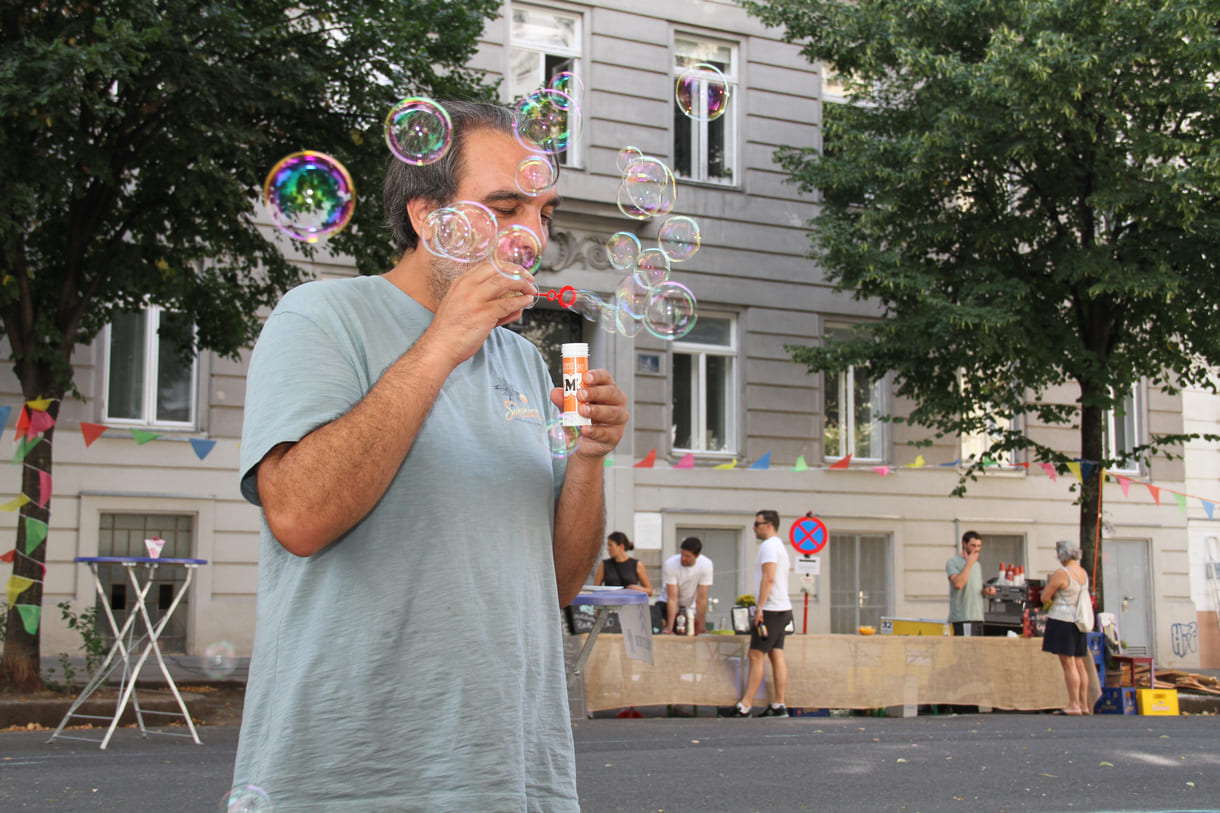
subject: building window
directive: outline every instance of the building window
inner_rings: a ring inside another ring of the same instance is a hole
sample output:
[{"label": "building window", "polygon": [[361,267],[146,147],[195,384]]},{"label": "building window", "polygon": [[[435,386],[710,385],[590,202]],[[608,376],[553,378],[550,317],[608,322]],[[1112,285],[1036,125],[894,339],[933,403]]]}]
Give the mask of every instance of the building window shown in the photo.
[{"label": "building window", "polygon": [[890,614],[891,599],[890,592],[890,540],[888,535],[866,534],[831,534],[829,545],[831,592],[831,634],[856,634],[860,626],[870,626],[880,630],[882,616]]},{"label": "building window", "polygon": [[[999,566],[1002,562],[1007,566],[1026,566],[1025,547],[1025,536],[1018,534],[995,534],[981,533],[982,548],[978,563],[984,584],[998,577]],[[958,542],[958,551],[960,554],[960,536]]]},{"label": "building window", "polygon": [[[835,375],[827,374],[825,378],[825,405],[824,456],[828,459],[840,459],[850,454],[857,460],[884,460],[884,427],[881,419],[884,400],[884,380],[873,380],[865,371],[852,367]],[[846,338],[851,332],[845,328],[831,328],[828,333],[834,338]]]},{"label": "building window", "polygon": [[[514,102],[538,89],[548,87],[556,74],[570,71],[580,80],[584,80],[581,56],[582,29],[580,16],[550,9],[514,4],[511,13],[511,32],[510,65],[508,86],[509,96]],[[558,156],[563,166],[579,166],[579,128],[572,136],[567,148]],[[583,105],[583,99],[576,98],[578,108]]]},{"label": "building window", "polygon": [[1141,427],[1139,389],[1135,387],[1122,399],[1117,408],[1103,412],[1103,445],[1105,458],[1115,461],[1109,469],[1117,472],[1138,473],[1140,469],[1139,460],[1133,455],[1140,442],[1140,433]]},{"label": "building window", "polygon": [[184,317],[153,305],[141,311],[119,314],[109,326],[107,332],[107,362],[105,408],[107,422],[186,427],[194,427],[197,377],[195,359],[185,363],[182,358],[183,335],[193,330]]},{"label": "building window", "polygon": [[674,99],[674,171],[679,177],[697,181],[728,184],[735,183],[737,98],[737,45],[701,39],[685,35],[676,35],[674,43],[674,55],[673,83],[686,70],[698,64],[709,64],[717,68],[724,76],[729,88],[729,101],[726,113],[710,121],[702,121],[688,117]]},{"label": "building window", "polygon": [[736,385],[735,381],[736,335],[736,319],[731,316],[713,316],[701,314],[693,330],[680,341],[675,341],[672,346],[672,416],[671,439],[673,450],[732,453],[736,450]]},{"label": "building window", "polygon": [[[97,555],[105,557],[146,557],[150,554],[143,540],[158,537],[166,542],[159,555],[163,558],[193,558],[194,517],[187,515],[103,513],[100,517]],[[134,611],[137,598],[124,566],[120,564],[99,564],[99,578],[108,603],[117,623],[121,629],[129,614]],[[152,582],[144,598],[144,604],[154,626],[168,609],[187,574],[183,567],[159,567],[151,577]],[[185,652],[189,594],[182,601],[158,639],[163,652]],[[113,633],[108,624],[100,624],[97,631],[113,645]],[[105,613],[98,598],[98,619],[104,619]]]}]

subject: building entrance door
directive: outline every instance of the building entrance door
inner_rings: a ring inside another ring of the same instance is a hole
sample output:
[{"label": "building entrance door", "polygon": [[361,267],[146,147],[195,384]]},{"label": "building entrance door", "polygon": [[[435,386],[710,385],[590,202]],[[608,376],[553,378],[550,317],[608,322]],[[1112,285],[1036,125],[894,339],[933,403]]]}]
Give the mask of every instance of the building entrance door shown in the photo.
[{"label": "building entrance door", "polygon": [[1144,540],[1107,539],[1102,541],[1102,565],[1105,593],[1105,611],[1116,614],[1120,636],[1129,655],[1151,655],[1151,636],[1152,608],[1150,602],[1148,542]]}]

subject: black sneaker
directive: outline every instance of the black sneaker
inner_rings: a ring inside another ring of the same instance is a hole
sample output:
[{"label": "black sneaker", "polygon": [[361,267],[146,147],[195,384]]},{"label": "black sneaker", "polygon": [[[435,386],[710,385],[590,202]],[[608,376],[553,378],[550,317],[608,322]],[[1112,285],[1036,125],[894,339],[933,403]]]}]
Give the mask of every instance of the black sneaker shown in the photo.
[{"label": "black sneaker", "polygon": [[718,707],[718,716],[726,718],[748,718],[754,716],[748,711],[742,711],[739,706]]},{"label": "black sneaker", "polygon": [[786,718],[790,716],[788,710],[785,705],[777,708],[769,705],[758,717],[767,717]]}]

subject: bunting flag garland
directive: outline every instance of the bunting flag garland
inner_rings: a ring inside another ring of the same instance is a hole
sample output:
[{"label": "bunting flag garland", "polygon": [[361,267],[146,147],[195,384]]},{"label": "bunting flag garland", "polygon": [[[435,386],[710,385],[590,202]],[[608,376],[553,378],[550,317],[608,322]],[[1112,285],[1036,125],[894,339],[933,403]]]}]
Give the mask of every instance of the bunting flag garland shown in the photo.
[{"label": "bunting flag garland", "polygon": [[905,464],[904,468],[921,468],[925,465],[925,461],[923,455],[917,455],[916,459],[913,463]]},{"label": "bunting flag garland", "polygon": [[48,534],[48,524],[42,521],[32,517],[24,516],[25,532],[25,543],[27,556],[33,552],[46,538]]},{"label": "bunting flag garland", "polygon": [[716,469],[732,469],[736,467],[736,460],[731,460],[727,462],[717,465],[712,468]]},{"label": "bunting flag garland", "polygon": [[1145,484],[1151,495],[1152,495],[1155,502],[1159,507],[1160,503],[1160,491],[1159,487],[1153,485],[1149,483],[1150,484]]},{"label": "bunting flag garland", "polygon": [[19,496],[0,505],[0,510],[10,512],[15,511],[31,501],[29,497],[24,494],[20,494]]},{"label": "bunting flag garland", "polygon": [[41,611],[41,607],[36,605],[15,605],[22,620],[24,628],[29,635],[34,635],[38,629]]},{"label": "bunting flag garland", "polygon": [[52,480],[51,476],[48,472],[39,470],[38,472],[39,478],[39,497],[37,503],[40,508],[45,507],[51,495],[52,487]]},{"label": "bunting flag garland", "polygon": [[797,460],[792,470],[792,471],[796,472],[805,471],[809,469],[804,456],[800,455]]},{"label": "bunting flag garland", "polygon": [[42,436],[30,437],[19,434],[16,444],[17,447],[13,459],[13,464],[18,464],[22,463],[31,450],[42,440]]},{"label": "bunting flag garland", "polygon": [[46,398],[41,398],[25,402],[29,409],[39,412],[46,412],[54,401],[54,399]]},{"label": "bunting flag garland", "polygon": [[1171,492],[1179,508],[1180,512],[1184,515],[1186,514],[1186,495],[1175,492]]},{"label": "bunting flag garland", "polygon": [[634,468],[653,468],[655,464],[656,454],[655,448],[652,448],[647,454],[644,459],[633,465]]},{"label": "bunting flag garland", "polygon": [[1065,464],[1069,470],[1076,478],[1079,482],[1083,484],[1084,480],[1082,473],[1081,465],[1078,462],[1070,461]]},{"label": "bunting flag garland", "polygon": [[25,405],[23,404],[16,423],[15,430],[16,439],[20,439],[26,436],[29,425],[29,416]]},{"label": "bunting flag garland", "polygon": [[693,452],[687,452],[674,466],[674,468],[685,469],[693,469],[695,466],[695,456]]},{"label": "bunting flag garland", "polygon": [[1200,500],[1203,506],[1209,520],[1214,520],[1214,514],[1215,504],[1209,501],[1205,500]]},{"label": "bunting flag garland", "polygon": [[136,440],[137,445],[143,445],[162,436],[158,433],[144,430],[132,429],[131,432],[132,437]]},{"label": "bunting flag garland", "polygon": [[887,476],[891,471],[891,467],[887,466],[881,466],[879,467],[872,467],[872,471],[876,472],[883,477]]},{"label": "bunting flag garland", "polygon": [[7,424],[8,419],[11,413],[11,406],[5,405],[0,407],[0,436],[2,436]]},{"label": "bunting flag garland", "polygon": [[91,446],[94,441],[104,433],[107,427],[104,425],[91,423],[81,422],[80,427],[86,447]]},{"label": "bunting flag garland", "polygon": [[1045,462],[1041,462],[1039,465],[1053,482],[1057,480],[1057,475],[1054,467],[1052,464]]},{"label": "bunting flag garland", "polygon": [[757,461],[748,468],[758,470],[765,470],[770,468],[771,451],[768,451]]},{"label": "bunting flag garland", "polygon": [[39,435],[44,433],[54,426],[55,422],[54,418],[47,412],[36,410],[30,413],[29,422],[29,426],[27,430],[27,436]]},{"label": "bunting flag garland", "polygon": [[830,465],[829,468],[838,470],[849,469],[852,456],[853,454],[849,453],[847,455],[835,463]]},{"label": "bunting flag garland", "polygon": [[614,458],[608,455],[604,460],[604,468],[612,468],[614,464]]},{"label": "bunting flag garland", "polygon": [[205,459],[215,445],[216,441],[208,439],[189,438],[189,441],[197,457],[201,460]]},{"label": "bunting flag garland", "polygon": [[0,561],[7,563],[12,563],[14,560],[17,552],[15,548],[3,554],[0,554]]},{"label": "bunting flag garland", "polygon": [[6,586],[6,594],[7,602],[10,607],[16,605],[16,599],[32,585],[40,582],[26,577],[14,575],[10,575],[9,579]]},{"label": "bunting flag garland", "polygon": [[1129,493],[1129,488],[1131,483],[1130,479],[1122,476],[1114,475],[1123,493],[1123,497],[1127,497]]}]

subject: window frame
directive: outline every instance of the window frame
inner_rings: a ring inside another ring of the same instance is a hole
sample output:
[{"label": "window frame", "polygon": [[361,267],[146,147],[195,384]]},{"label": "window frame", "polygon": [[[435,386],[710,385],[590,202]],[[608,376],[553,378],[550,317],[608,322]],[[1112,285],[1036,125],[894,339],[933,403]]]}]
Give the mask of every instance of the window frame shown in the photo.
[{"label": "window frame", "polygon": [[[716,345],[679,339],[669,343],[669,392],[668,405],[670,417],[669,438],[673,454],[693,453],[697,455],[729,459],[737,457],[740,443],[739,428],[740,396],[738,392],[740,345],[740,320],[735,313],[718,312],[700,314],[700,321],[723,319],[728,321],[729,341],[727,345]],[[710,355],[728,359],[730,367],[724,386],[725,449],[706,449],[707,423],[707,359]],[[676,441],[675,432],[677,424],[674,399],[677,367],[674,357],[679,354],[692,356],[697,360],[692,365],[691,413],[688,417],[691,425],[690,435],[692,442],[690,446],[679,446]]]},{"label": "window frame", "polygon": [[[857,454],[855,435],[855,364],[835,375],[834,384],[839,401],[840,447],[839,454],[832,454],[829,450],[827,431],[829,396],[831,383],[829,374],[823,374],[822,433],[823,459],[828,462],[839,461],[850,455],[853,462],[883,463],[888,457],[888,429],[886,423],[880,419],[885,413],[884,406],[888,398],[887,377],[883,376],[870,384],[874,391],[876,403],[873,408],[873,419],[878,425],[877,441],[879,456],[873,457]],[[850,326],[842,324],[831,324],[826,327],[825,334],[845,333],[850,330]]]},{"label": "window frame", "polygon": [[[582,83],[587,83],[584,73],[584,58],[586,27],[583,13],[569,9],[535,3],[508,2],[506,15],[507,38],[504,92],[507,102],[514,105],[523,96],[539,88],[515,88],[514,55],[518,49],[533,51],[542,59],[544,76],[546,72],[545,61],[548,56],[572,61],[572,71]],[[573,39],[578,44],[574,51],[548,47],[542,43],[516,39],[514,32],[515,26],[514,13],[519,10],[572,19],[575,23]],[[569,169],[580,169],[584,168],[582,128],[578,128],[572,134],[567,148],[561,154],[560,166]],[[578,109],[584,110],[584,99],[576,98]],[[550,77],[545,78],[549,84]]]},{"label": "window frame", "polygon": [[114,365],[113,338],[113,322],[106,325],[103,334],[105,362],[102,379],[103,394],[102,403],[102,418],[108,424],[194,430],[198,428],[199,420],[200,361],[197,353],[192,359],[189,372],[190,389],[187,401],[189,405],[189,418],[185,421],[161,420],[157,419],[157,405],[160,355],[159,328],[162,314],[172,311],[161,306],[147,304],[138,311],[144,319],[144,337],[143,378],[141,398],[141,416],[137,418],[111,416],[112,395],[111,390],[111,371]]},{"label": "window frame", "polygon": [[675,29],[671,35],[670,105],[675,119],[683,115],[678,109],[673,93],[677,80],[688,65],[680,64],[679,59],[695,59],[679,55],[679,40],[693,41],[696,45],[708,44],[728,47],[732,64],[729,70],[721,69],[730,88],[729,108],[717,121],[724,122],[723,140],[725,155],[724,163],[730,173],[725,177],[713,177],[708,174],[708,147],[710,140],[707,134],[710,122],[691,119],[690,144],[692,173],[681,175],[677,160],[677,142],[679,134],[675,125],[670,138],[675,178],[679,182],[736,188],[742,187],[744,173],[740,168],[742,152],[740,142],[741,123],[739,114],[742,85],[741,71],[743,45],[738,41],[701,34],[685,29]]},{"label": "window frame", "polygon": [[[1103,409],[1103,456],[1110,460],[1116,459],[1114,441],[1118,420],[1130,425],[1123,430],[1129,435],[1125,449],[1133,449],[1143,443],[1143,430],[1145,422],[1143,418],[1144,404],[1143,387],[1137,382],[1121,400],[1122,405],[1131,405],[1122,417],[1116,415],[1115,409]],[[1139,474],[1143,471],[1141,461],[1137,458],[1129,461],[1121,468],[1116,464],[1106,470],[1121,474]]]}]

